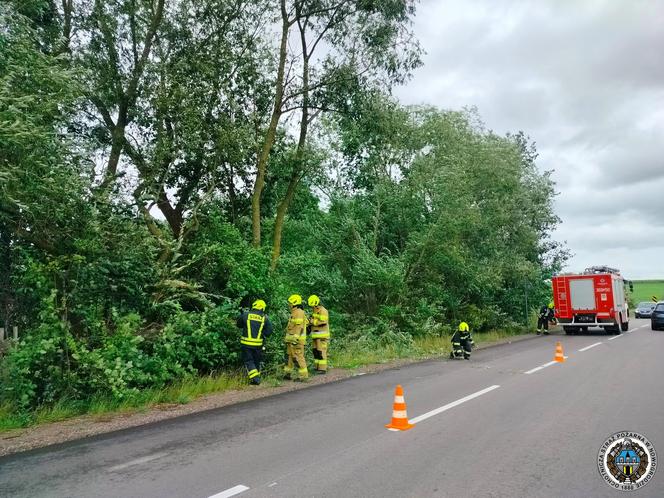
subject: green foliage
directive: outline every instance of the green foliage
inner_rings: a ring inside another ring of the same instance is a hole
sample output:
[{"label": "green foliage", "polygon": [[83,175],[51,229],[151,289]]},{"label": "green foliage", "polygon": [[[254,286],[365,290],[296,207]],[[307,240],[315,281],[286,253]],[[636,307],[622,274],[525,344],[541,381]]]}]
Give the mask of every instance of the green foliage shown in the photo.
[{"label": "green foliage", "polygon": [[[427,107],[404,107],[389,96],[389,88],[404,81],[419,63],[420,49],[410,33],[414,1],[304,1],[289,9],[291,36],[300,28],[309,42],[306,58],[289,43],[283,63],[294,71],[280,84],[275,80],[281,58],[272,28],[281,15],[278,3],[262,1],[185,0],[161,9],[162,1],[62,2],[26,0],[0,5],[0,324],[20,326],[21,340],[0,350],[0,414],[13,410],[51,420],[79,410],[131,406],[157,399],[182,402],[218,384],[219,374],[241,368],[235,315],[259,296],[266,301],[276,332],[267,342],[266,369],[273,372],[283,359],[282,335],[288,316],[286,300],[291,293],[318,294],[331,313],[334,354],[342,364],[415,355],[428,348],[438,349],[461,319],[477,331],[511,328],[527,319],[526,292],[531,308],[549,297],[546,281],[568,255],[549,235],[559,221],[553,211],[554,183],[536,168],[536,148],[523,133],[500,136],[483,128],[476,111],[451,112]],[[270,144],[259,210],[252,203],[261,149]],[[280,252],[266,242],[253,244],[252,213],[260,212],[261,241],[282,239]]]}]

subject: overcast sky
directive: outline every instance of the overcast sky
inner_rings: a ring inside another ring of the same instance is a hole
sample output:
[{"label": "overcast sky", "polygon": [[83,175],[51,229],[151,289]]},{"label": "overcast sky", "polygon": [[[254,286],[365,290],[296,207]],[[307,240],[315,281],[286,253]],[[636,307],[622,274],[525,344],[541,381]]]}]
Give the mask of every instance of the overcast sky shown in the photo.
[{"label": "overcast sky", "polygon": [[414,28],[425,51],[424,66],[418,69],[410,83],[395,93],[405,104],[432,104],[449,110],[476,105],[488,128],[500,133],[523,130],[536,142],[540,156],[537,164],[543,170],[553,170],[559,194],[555,201],[556,211],[563,221],[554,238],[567,243],[574,256],[567,266],[571,272],[602,263],[619,268],[627,278],[664,278],[664,0],[532,0],[421,0]]}]

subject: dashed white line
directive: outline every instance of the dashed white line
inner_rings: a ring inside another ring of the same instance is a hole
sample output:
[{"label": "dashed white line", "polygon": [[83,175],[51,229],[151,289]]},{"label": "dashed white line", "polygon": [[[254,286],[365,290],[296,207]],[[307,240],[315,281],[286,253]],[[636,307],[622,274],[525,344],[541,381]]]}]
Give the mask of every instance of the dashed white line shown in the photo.
[{"label": "dashed white line", "polygon": [[500,387],[499,385],[494,385],[477,392],[476,392],[465,397],[430,411],[424,414],[409,420],[410,424],[416,424],[420,422],[457,406],[480,396],[496,389]]},{"label": "dashed white line", "polygon": [[585,347],[578,350],[579,352],[583,352],[588,350],[592,348],[602,344],[602,342],[599,342],[595,343]]},{"label": "dashed white line", "polygon": [[213,495],[208,498],[229,498],[236,495],[241,493],[250,489],[249,487],[242,485],[238,485],[234,487]]},{"label": "dashed white line", "polygon": [[624,337],[624,335],[620,334],[622,335],[617,335],[612,337],[608,339],[609,341],[622,337]]},{"label": "dashed white line", "polygon": [[545,364],[534,368],[523,373],[527,374],[531,374],[548,367],[553,365],[557,363],[556,361],[552,361],[550,362]]},{"label": "dashed white line", "polygon": [[119,471],[132,466],[138,465],[152,461],[163,457],[168,455],[168,453],[157,453],[129,461],[122,464],[111,467],[107,470],[110,472],[114,472]]}]

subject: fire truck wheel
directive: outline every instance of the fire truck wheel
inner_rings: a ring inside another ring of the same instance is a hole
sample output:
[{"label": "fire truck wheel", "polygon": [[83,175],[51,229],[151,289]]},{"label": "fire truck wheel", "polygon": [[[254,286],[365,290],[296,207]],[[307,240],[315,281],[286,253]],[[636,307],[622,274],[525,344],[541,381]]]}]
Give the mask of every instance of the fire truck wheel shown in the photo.
[{"label": "fire truck wheel", "polygon": [[623,332],[627,332],[629,329],[629,321],[628,321],[621,324],[621,328]]}]

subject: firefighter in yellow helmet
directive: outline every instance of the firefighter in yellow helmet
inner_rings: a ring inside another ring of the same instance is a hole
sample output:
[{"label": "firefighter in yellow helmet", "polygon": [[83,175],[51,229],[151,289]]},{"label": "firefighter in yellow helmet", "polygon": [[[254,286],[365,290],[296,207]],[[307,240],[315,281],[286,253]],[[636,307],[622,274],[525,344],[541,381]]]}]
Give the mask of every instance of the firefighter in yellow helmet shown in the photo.
[{"label": "firefighter in yellow helmet", "polygon": [[297,376],[298,380],[304,380],[308,378],[308,372],[306,362],[304,355],[306,340],[306,334],[308,321],[302,305],[302,297],[296,293],[287,298],[291,313],[288,323],[284,340],[287,346],[287,352],[288,358],[284,371],[286,378],[293,378],[294,367],[297,363]]},{"label": "firefighter in yellow helmet", "polygon": [[272,332],[272,325],[267,315],[265,314],[266,304],[262,299],[258,299],[252,303],[251,309],[241,314],[237,321],[237,326],[243,332],[240,341],[242,358],[246,368],[250,384],[255,385],[259,385],[261,381],[261,366],[264,338],[268,337]]},{"label": "firefighter in yellow helmet", "polygon": [[458,327],[458,329],[452,337],[452,350],[450,354],[450,358],[459,358],[463,357],[464,359],[469,360],[471,355],[472,347],[475,344],[469,329],[469,325],[465,322],[461,322]]},{"label": "firefighter in yellow helmet", "polygon": [[540,312],[538,316],[537,331],[537,335],[542,335],[540,334],[548,335],[549,322],[553,322],[555,319],[555,315],[554,304],[555,303],[551,302],[547,305],[541,307]]},{"label": "firefighter in yellow helmet", "polygon": [[320,298],[315,295],[311,295],[308,299],[308,304],[312,309],[311,320],[309,325],[311,333],[315,369],[315,373],[324,375],[327,371],[328,365],[327,357],[328,343],[330,338],[329,315],[327,309],[320,304]]}]

